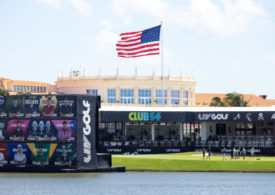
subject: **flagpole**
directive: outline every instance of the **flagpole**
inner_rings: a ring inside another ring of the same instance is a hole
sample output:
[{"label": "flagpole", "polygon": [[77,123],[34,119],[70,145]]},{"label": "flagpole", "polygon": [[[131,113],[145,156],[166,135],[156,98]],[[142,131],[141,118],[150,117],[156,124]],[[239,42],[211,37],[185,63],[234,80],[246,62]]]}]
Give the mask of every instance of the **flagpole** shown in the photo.
[{"label": "flagpole", "polygon": [[164,67],[163,62],[163,34],[162,30],[163,32],[162,28],[163,30],[162,24],[163,24],[161,20],[161,57],[162,71],[162,105],[163,107],[165,102],[164,101],[164,70],[163,65]]}]

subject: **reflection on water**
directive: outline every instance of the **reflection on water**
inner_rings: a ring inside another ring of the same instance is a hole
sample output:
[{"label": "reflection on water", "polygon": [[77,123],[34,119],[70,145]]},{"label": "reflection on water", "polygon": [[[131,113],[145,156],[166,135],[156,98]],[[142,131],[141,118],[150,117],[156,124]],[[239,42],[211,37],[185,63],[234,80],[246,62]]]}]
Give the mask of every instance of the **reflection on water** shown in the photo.
[{"label": "reflection on water", "polygon": [[1,194],[51,194],[55,193],[60,194],[145,194],[216,194],[275,194],[275,174],[237,173],[148,173],[150,172],[142,173],[129,172],[127,173],[97,173],[51,174],[53,173],[45,174],[5,173],[0,173],[0,188]]}]

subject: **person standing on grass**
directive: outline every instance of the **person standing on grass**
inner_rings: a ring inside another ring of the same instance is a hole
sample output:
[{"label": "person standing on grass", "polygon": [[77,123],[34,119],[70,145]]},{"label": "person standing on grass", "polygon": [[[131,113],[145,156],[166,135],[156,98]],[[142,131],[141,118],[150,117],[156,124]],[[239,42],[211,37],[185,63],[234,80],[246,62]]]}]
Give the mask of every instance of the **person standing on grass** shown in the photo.
[{"label": "person standing on grass", "polygon": [[226,160],[226,148],[224,146],[223,151],[223,161]]},{"label": "person standing on grass", "polygon": [[243,159],[244,160],[245,160],[246,152],[246,150],[244,146],[242,151]]},{"label": "person standing on grass", "polygon": [[203,153],[203,160],[205,160],[205,149],[204,147],[202,151]]},{"label": "person standing on grass", "polygon": [[234,155],[234,158],[236,161],[237,151],[234,147],[233,151]]},{"label": "person standing on grass", "polygon": [[[250,150],[250,156],[252,159],[253,160],[255,152],[254,147]],[[250,158],[249,157],[249,159],[250,159]]]},{"label": "person standing on grass", "polygon": [[233,154],[234,156],[233,152],[233,148],[232,148],[230,153],[231,155],[231,160],[233,160]]},{"label": "person standing on grass", "polygon": [[211,149],[209,147],[208,151],[208,155],[207,159],[209,159],[210,161],[211,157]]}]

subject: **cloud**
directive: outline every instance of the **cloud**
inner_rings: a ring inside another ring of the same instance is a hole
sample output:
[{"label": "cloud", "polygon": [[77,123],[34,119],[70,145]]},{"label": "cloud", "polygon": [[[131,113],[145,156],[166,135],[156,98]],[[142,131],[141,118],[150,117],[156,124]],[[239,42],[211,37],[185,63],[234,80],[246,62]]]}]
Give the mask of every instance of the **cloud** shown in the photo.
[{"label": "cloud", "polygon": [[106,20],[102,20],[99,22],[101,26],[105,29],[109,29],[108,30],[112,29],[113,26],[112,25],[110,21]]},{"label": "cloud", "polygon": [[64,4],[70,2],[72,6],[84,16],[90,16],[91,14],[91,7],[89,3],[85,0],[72,0],[68,1],[66,0],[35,0],[39,3],[42,3],[47,4],[54,8],[58,10]]},{"label": "cloud", "polygon": [[37,2],[47,4],[56,9],[59,9],[61,5],[61,1],[59,0],[36,0]]},{"label": "cloud", "polygon": [[236,34],[246,31],[248,24],[252,21],[257,17],[266,15],[263,9],[255,4],[250,0],[237,0],[234,2],[227,0],[222,0],[222,7],[214,3],[210,0],[192,0],[188,7],[182,11],[178,10],[173,14],[172,21],[187,28],[200,34],[208,33],[216,35],[222,37],[229,37]]},{"label": "cloud", "polygon": [[272,64],[275,64],[275,56],[273,55],[265,55],[264,58],[266,61]]},{"label": "cloud", "polygon": [[86,16],[90,16],[91,14],[91,7],[90,5],[87,1],[83,0],[71,0],[72,5],[83,15]]},{"label": "cloud", "polygon": [[115,46],[118,40],[119,40],[119,36],[116,34],[108,30],[104,29],[97,34],[94,39],[94,45],[93,47],[97,53],[103,56],[114,56],[118,55],[116,53]]},{"label": "cloud", "polygon": [[132,19],[129,13],[130,12],[134,11],[141,12],[152,15],[158,17],[160,17],[163,12],[168,8],[168,3],[164,1],[160,0],[130,0],[132,1],[126,0],[112,0],[112,6],[115,12],[117,12],[123,19],[126,24],[128,24],[132,22]]},{"label": "cloud", "polygon": [[112,3],[113,9],[127,22],[131,21],[131,14],[134,12],[146,14],[155,17],[156,19],[165,21],[165,23],[174,23],[199,34],[211,34],[222,37],[229,37],[239,33],[245,32],[249,24],[256,20],[257,18],[267,16],[261,6],[257,5],[251,0],[237,0],[233,1],[227,0],[220,0],[217,4],[212,0],[190,0],[189,3],[175,4],[169,4],[163,0],[135,0],[131,1],[123,0],[113,0]]}]

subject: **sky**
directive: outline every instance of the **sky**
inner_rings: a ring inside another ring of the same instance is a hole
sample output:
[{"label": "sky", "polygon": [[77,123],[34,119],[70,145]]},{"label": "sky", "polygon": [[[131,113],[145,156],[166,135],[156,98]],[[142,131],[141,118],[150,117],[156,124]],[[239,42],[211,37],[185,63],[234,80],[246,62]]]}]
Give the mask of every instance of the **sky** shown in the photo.
[{"label": "sky", "polygon": [[143,30],[156,26],[163,22],[161,40],[163,44],[164,73],[174,76],[193,74],[197,83],[196,93],[227,93],[234,92],[259,95],[264,94],[270,99],[275,99],[275,11],[275,1],[271,0],[152,0],[33,0],[0,0],[0,77],[18,80],[42,81],[54,84],[57,79],[58,73],[64,72],[64,76],[69,75],[70,70],[81,70],[85,69],[86,75],[97,75],[100,68],[102,75],[115,75],[118,67],[121,75],[134,75],[136,67],[139,75],[151,75],[154,69],[157,75],[161,74],[161,55],[127,59],[117,57],[115,45],[119,38],[119,33]]}]

